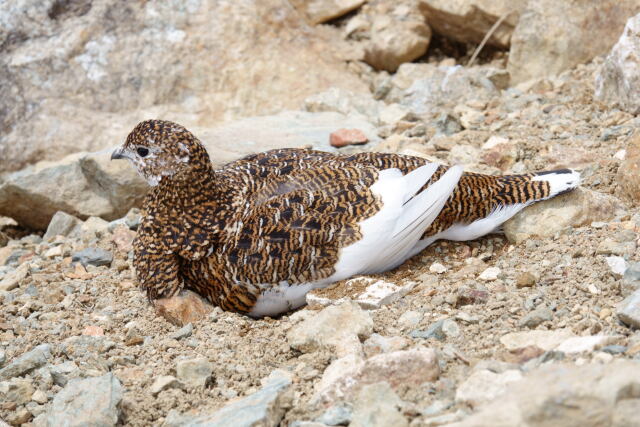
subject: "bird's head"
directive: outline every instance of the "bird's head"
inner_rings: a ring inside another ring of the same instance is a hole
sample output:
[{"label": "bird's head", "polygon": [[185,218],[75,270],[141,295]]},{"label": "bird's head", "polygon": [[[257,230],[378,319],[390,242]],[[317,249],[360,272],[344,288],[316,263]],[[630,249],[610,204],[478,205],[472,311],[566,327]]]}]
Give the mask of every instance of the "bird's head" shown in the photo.
[{"label": "bird's head", "polygon": [[209,159],[205,149],[197,138],[183,126],[169,121],[157,120],[148,120],[139,123],[128,136],[123,146],[115,150],[111,155],[111,159],[121,159],[125,158],[131,161],[141,176],[152,186],[156,186],[163,180],[170,179],[175,176],[189,171],[203,163],[208,165]]}]

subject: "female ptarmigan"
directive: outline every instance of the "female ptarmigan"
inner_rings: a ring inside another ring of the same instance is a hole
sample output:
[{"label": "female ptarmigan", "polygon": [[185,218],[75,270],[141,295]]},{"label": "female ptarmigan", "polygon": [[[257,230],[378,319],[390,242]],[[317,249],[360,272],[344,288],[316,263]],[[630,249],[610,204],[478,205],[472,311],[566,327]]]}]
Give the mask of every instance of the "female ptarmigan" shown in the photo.
[{"label": "female ptarmigan", "polygon": [[347,156],[302,149],[280,149],[249,156],[214,171],[206,150],[197,138],[182,126],[168,121],[150,120],[139,123],[111,158],[128,158],[153,188],[145,200],[143,220],[134,243],[134,263],[139,283],[150,299],[172,297],[185,288],[193,290],[224,309],[256,316],[276,315],[304,305],[307,291],[356,275],[376,273],[396,267],[437,239],[470,240],[491,232],[527,205],[573,189],[579,184],[579,174],[570,170],[507,176],[488,176],[463,172],[460,166],[446,167],[418,158],[392,154],[364,153]]}]

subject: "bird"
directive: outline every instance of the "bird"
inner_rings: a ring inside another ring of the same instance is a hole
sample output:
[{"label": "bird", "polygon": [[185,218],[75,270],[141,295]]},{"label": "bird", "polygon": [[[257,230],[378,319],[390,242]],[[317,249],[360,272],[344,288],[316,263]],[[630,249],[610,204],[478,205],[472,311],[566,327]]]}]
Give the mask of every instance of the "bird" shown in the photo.
[{"label": "bird", "polygon": [[128,159],[152,188],[142,204],[143,216],[135,238],[133,264],[138,284],[151,302],[175,296],[184,290],[194,291],[216,306],[256,318],[277,316],[304,306],[307,292],[358,275],[372,274],[391,270],[439,239],[459,241],[472,240],[500,229],[502,223],[530,204],[568,192],[580,185],[579,172],[569,169],[514,175],[495,176],[464,172],[461,166],[445,166],[417,157],[388,153],[366,152],[354,154],[339,154],[308,149],[284,148],[249,155],[217,169],[213,167],[209,154],[199,139],[182,125],[166,120],[147,120],[140,123],[130,132],[122,146],[113,151],[110,159]]}]

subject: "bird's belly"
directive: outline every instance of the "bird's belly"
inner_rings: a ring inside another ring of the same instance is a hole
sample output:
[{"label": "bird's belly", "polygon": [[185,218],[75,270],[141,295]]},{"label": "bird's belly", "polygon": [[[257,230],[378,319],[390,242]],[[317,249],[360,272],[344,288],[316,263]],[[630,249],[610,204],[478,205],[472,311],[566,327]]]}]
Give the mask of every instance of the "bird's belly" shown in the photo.
[{"label": "bird's belly", "polygon": [[252,309],[247,315],[254,317],[275,316],[298,308],[306,304],[306,295],[310,290],[328,285],[329,281],[325,280],[320,281],[297,284],[292,285],[285,281],[279,283],[268,288],[268,290],[261,292],[256,301]]}]

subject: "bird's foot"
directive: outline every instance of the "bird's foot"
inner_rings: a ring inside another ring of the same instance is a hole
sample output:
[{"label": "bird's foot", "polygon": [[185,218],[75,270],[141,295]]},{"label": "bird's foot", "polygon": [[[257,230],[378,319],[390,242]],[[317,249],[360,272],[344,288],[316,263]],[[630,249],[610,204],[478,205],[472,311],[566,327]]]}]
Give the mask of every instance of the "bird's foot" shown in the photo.
[{"label": "bird's foot", "polygon": [[162,298],[154,300],[153,304],[157,314],[163,317],[171,323],[180,326],[182,326],[202,319],[214,309],[212,305],[197,294],[188,290],[184,290],[174,296],[167,298]]}]

